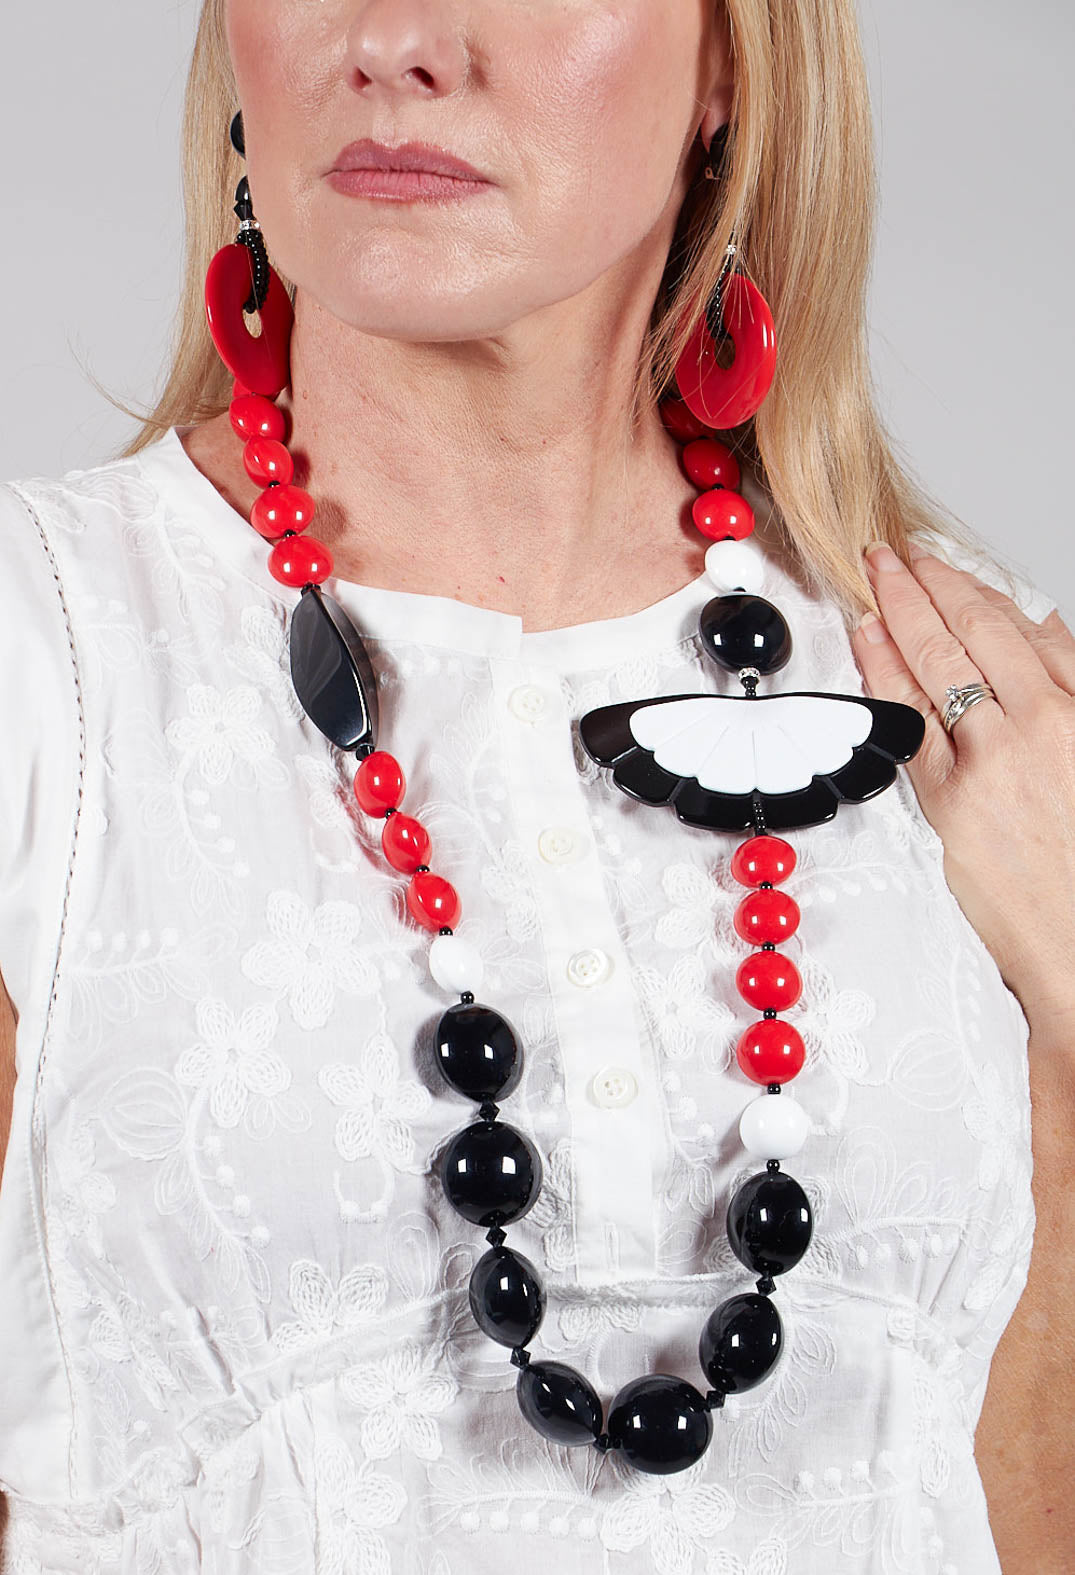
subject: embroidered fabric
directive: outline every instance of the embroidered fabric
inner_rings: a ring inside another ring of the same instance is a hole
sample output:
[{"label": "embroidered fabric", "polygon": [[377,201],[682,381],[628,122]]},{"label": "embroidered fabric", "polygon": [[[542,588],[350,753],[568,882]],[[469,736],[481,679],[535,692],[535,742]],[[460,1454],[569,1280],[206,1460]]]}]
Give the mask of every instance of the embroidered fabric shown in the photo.
[{"label": "embroidered fabric", "polygon": [[[770,1380],[716,1413],[713,1445],[690,1472],[650,1479],[593,1450],[550,1446],[518,1414],[508,1353],[480,1335],[467,1307],[467,1276],[486,1243],[448,1207],[430,1167],[444,1142],[472,1116],[432,1066],[431,1033],[447,1000],[428,976],[426,935],[404,917],[402,889],[350,792],[353,765],[300,714],[287,671],[288,594],[268,576],[264,543],[191,464],[174,429],[136,459],[0,488],[5,549],[0,959],[20,1016],[14,1127],[0,1195],[0,1482],[9,1500],[3,1571],[187,1575],[480,1575],[505,1568],[633,1575],[986,1575],[999,1569],[972,1447],[991,1357],[1025,1284],[1034,1231],[1026,1019],[944,881],[941,847],[903,771],[884,795],[793,836],[799,864],[787,887],[804,912],[790,949],[805,979],[795,1019],[808,1050],[795,1090],[813,1126],[792,1171],[809,1192],[817,1223],[807,1258],[777,1285],[787,1349]],[[484,997],[519,1028],[527,1071],[505,1114],[539,1144],[547,1173],[540,1203],[508,1236],[542,1271],[550,1306],[532,1349],[582,1367],[604,1398],[645,1370],[699,1378],[696,1340],[709,1309],[753,1280],[729,1250],[722,1222],[731,1190],[758,1167],[738,1144],[737,1118],[754,1093],[735,1065],[738,888],[726,868],[736,839],[685,826],[618,793],[583,754],[572,723],[591,707],[633,697],[730,686],[697,646],[696,617],[712,590],[703,577],[635,615],[532,634],[508,614],[332,579],[327,586],[365,633],[384,699],[382,740],[409,772],[408,806],[432,831],[436,862],[463,894],[462,933],[485,957]],[[863,692],[840,614],[766,550],[764,589],[789,620],[796,648],[779,686]],[[1023,579],[1019,600],[1039,620],[1054,603]]]}]

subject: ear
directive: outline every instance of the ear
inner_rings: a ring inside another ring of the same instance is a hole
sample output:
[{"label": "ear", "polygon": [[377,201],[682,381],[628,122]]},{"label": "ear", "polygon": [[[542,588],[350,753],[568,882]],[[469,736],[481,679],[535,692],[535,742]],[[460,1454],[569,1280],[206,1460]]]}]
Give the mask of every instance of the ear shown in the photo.
[{"label": "ear", "polygon": [[707,150],[716,131],[730,121],[734,92],[733,54],[729,19],[724,4],[714,4],[711,14],[711,19],[704,47],[708,69],[703,71],[702,79],[708,83],[702,101],[705,107],[699,130],[701,141]]}]

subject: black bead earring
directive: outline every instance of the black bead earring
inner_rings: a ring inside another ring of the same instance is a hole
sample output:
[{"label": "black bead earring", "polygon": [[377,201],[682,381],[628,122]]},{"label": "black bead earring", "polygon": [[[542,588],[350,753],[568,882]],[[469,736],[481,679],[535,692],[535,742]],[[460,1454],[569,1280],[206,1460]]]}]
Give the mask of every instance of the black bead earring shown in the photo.
[{"label": "black bead earring", "polygon": [[[251,257],[252,280],[251,294],[243,306],[244,313],[252,313],[264,304],[269,289],[269,264],[260,225],[254,214],[248,179],[244,174],[236,190],[234,211],[240,221],[237,242],[247,247]],[[230,122],[229,135],[232,147],[242,159],[246,156],[245,131],[241,109]]]}]

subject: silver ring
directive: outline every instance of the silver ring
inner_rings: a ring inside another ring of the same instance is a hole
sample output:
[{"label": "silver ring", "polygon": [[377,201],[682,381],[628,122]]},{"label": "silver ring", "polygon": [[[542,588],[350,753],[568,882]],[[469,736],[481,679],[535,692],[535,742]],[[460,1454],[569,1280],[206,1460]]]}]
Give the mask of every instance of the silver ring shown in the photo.
[{"label": "silver ring", "polygon": [[978,681],[962,686],[951,685],[946,688],[941,717],[945,729],[950,732],[962,715],[976,703],[989,698],[995,698],[995,693],[990,685]]}]

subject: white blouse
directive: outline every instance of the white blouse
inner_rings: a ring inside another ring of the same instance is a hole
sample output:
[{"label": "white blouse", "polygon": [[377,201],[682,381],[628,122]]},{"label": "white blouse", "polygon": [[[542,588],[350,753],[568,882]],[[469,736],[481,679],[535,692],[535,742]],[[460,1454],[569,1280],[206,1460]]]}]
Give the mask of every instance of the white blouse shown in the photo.
[{"label": "white blouse", "polygon": [[[698,1465],[671,1477],[644,1476],[613,1453],[548,1444],[519,1414],[510,1355],[473,1324],[466,1289],[485,1234],[452,1212],[432,1165],[475,1109],[439,1078],[430,1041],[450,998],[428,974],[429,935],[404,914],[403,887],[352,794],[354,758],[332,747],[300,711],[289,676],[286,625],[296,597],[269,576],[266,544],[193,465],[174,431],[135,459],[0,489],[3,768],[0,772],[0,964],[19,1015],[14,1123],[0,1197],[0,1478],[10,1503],[4,1570],[92,1575],[535,1575],[553,1565],[566,1575],[988,1575],[999,1570],[972,1443],[993,1352],[1025,1285],[1034,1229],[1026,1019],[944,880],[941,847],[907,779],[823,825],[788,834],[799,862],[786,888],[803,910],[791,954],[805,986],[789,1017],[806,1039],[806,1066],[786,1090],[809,1114],[808,1142],[784,1167],[807,1189],[816,1225],[806,1257],[776,1283],[786,1347],[767,1380],[713,1414],[713,1443]],[[714,590],[704,577],[635,614],[546,632],[523,632],[519,618],[447,599],[330,580],[326,587],[365,634],[380,688],[381,735],[409,775],[405,807],[431,830],[434,865],[462,894],[461,933],[485,959],[481,998],[513,1021],[525,1047],[525,1077],[501,1114],[535,1141],[545,1166],[541,1199],[507,1236],[540,1270],[549,1304],[531,1351],[581,1368],[607,1405],[621,1384],[650,1371],[676,1374],[705,1390],[697,1339],[710,1310],[758,1279],[732,1255],[723,1223],[730,1195],[761,1167],[738,1141],[740,1112],[761,1091],[738,1070],[733,1045],[755,1014],[735,992],[735,969],[749,950],[731,924],[743,892],[728,872],[740,836],[693,828],[622,795],[579,747],[576,720],[593,706],[663,693],[740,691],[700,650],[696,615]],[[763,591],[789,620],[795,652],[774,687],[864,693],[842,618],[765,548]],[[1019,598],[1039,620],[1054,603],[1022,580]]]}]

